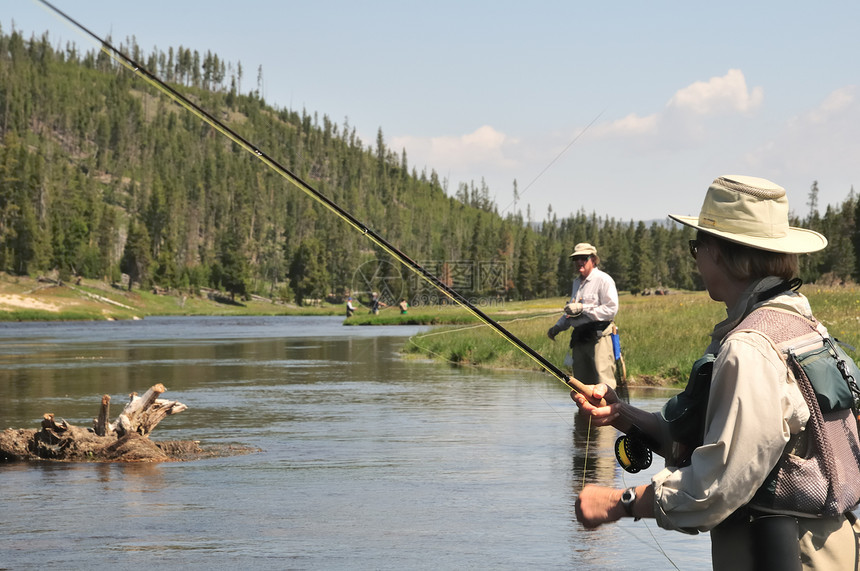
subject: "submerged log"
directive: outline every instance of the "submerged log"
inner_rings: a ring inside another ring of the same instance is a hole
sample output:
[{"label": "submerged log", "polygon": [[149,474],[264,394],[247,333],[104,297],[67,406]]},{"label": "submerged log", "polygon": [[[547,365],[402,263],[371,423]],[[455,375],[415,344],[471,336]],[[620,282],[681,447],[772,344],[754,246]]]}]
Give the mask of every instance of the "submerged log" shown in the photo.
[{"label": "submerged log", "polygon": [[183,443],[170,443],[166,446],[150,441],[148,436],[161,420],[171,415],[188,409],[183,403],[157,398],[166,391],[162,384],[152,386],[141,398],[133,392],[129,402],[114,423],[108,422],[110,396],[102,396],[100,411],[92,429],[86,429],[72,425],[63,419],[58,421],[54,413],[45,413],[41,422],[41,430],[9,429],[0,434],[0,461],[33,460],[100,461],[162,461],[176,459],[180,451],[184,456],[201,450],[197,442]]}]

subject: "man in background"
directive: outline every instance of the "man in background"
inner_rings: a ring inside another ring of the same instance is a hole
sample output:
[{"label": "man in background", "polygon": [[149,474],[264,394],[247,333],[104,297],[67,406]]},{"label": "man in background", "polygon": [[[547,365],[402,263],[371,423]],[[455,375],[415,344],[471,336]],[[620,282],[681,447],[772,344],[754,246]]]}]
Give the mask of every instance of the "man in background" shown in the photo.
[{"label": "man in background", "polygon": [[578,274],[573,283],[570,301],[565,307],[563,315],[548,331],[549,338],[553,340],[561,332],[573,327],[570,342],[573,376],[585,384],[603,383],[616,389],[616,359],[611,336],[615,328],[613,321],[618,311],[618,294],[613,278],[598,268],[600,260],[595,247],[588,243],[578,243],[570,257],[574,264]]}]

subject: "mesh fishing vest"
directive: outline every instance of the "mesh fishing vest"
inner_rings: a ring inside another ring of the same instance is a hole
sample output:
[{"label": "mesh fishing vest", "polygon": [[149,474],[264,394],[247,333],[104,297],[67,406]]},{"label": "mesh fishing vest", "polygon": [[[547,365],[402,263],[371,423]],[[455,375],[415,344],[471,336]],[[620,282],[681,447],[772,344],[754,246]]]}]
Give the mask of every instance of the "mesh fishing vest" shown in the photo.
[{"label": "mesh fishing vest", "polygon": [[[810,417],[804,430],[790,438],[779,461],[749,504],[762,511],[792,514],[808,517],[832,516],[848,512],[860,502],[860,443],[856,413],[860,372],[854,362],[832,338],[826,337],[819,331],[817,321],[807,319],[795,313],[772,308],[760,308],[749,314],[730,334],[742,331],[760,334],[781,354],[795,378],[810,412]],[[714,356],[707,355],[695,363],[686,389],[664,405],[662,414],[677,445],[688,452],[701,445]],[[690,458],[687,454],[680,465],[686,464]]]},{"label": "mesh fishing vest", "polygon": [[782,354],[795,377],[809,409],[810,416],[805,429],[790,439],[781,458],[754,497],[751,505],[763,510],[801,515],[832,516],[850,511],[860,500],[860,441],[854,410],[858,379],[860,375],[855,364],[830,337],[826,337],[818,330],[816,321],[807,319],[795,313],[775,309],[763,308],[751,313],[733,330],[756,332],[768,339]]}]

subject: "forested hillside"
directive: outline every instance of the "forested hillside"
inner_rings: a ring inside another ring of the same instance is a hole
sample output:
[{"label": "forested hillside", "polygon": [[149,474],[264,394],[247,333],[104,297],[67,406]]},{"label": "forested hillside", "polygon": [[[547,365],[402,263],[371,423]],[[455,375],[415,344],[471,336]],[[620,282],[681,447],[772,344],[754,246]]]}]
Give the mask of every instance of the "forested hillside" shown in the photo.
[{"label": "forested hillside", "polygon": [[[76,275],[120,283],[125,273],[131,286],[189,290],[213,286],[239,296],[255,294],[299,301],[364,292],[399,271],[359,233],[191,114],[166,99],[101,52],[80,53],[74,45],[52,46],[48,36],[26,39],[17,31],[0,30],[0,271],[36,275],[56,269],[64,280]],[[406,151],[387,148],[381,127],[374,144],[365,146],[345,119],[341,125],[316,112],[278,108],[261,99],[258,89],[241,94],[242,69],[208,52],[202,55],[182,47],[145,54],[133,42],[120,48],[214,115],[420,263],[469,295],[514,298],[564,296],[573,274],[567,256],[576,242],[589,241],[597,245],[605,267],[623,291],[656,288],[697,288],[693,262],[686,249],[690,231],[671,224],[622,221],[581,212],[571,218],[531,220],[520,212],[500,214],[485,183],[448,183],[435,173],[410,168]],[[851,188],[844,203],[817,213],[817,186],[811,180],[809,214],[794,223],[821,230],[832,242],[826,253],[803,258],[803,278],[811,282],[825,274],[840,281],[858,277],[858,201]],[[421,285],[405,275],[399,291],[417,300]]]}]

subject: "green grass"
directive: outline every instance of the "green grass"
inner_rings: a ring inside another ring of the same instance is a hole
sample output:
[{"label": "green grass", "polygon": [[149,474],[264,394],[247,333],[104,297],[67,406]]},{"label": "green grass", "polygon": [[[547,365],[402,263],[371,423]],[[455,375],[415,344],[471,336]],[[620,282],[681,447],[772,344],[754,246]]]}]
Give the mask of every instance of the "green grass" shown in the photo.
[{"label": "green grass", "polygon": [[[722,319],[725,313],[723,306],[709,300],[706,293],[688,293],[666,296],[639,297],[621,295],[621,307],[616,322],[620,330],[622,350],[629,375],[645,382],[651,378],[670,379],[674,382],[685,380],[690,366],[700,355],[709,342],[709,334],[713,324]],[[412,353],[426,353],[451,362],[507,368],[540,369],[539,364],[488,327],[461,328],[454,327],[417,336],[406,350]],[[545,333],[560,315],[563,302],[559,302],[554,311],[547,312],[547,304],[545,299],[529,314],[514,317],[501,315],[498,320],[510,332],[551,362],[561,367],[568,348],[568,334],[561,334],[552,342]]]},{"label": "green grass", "polygon": [[[658,296],[640,297],[621,295],[619,313],[616,320],[621,336],[621,345],[629,377],[634,384],[682,384],[686,382],[691,365],[703,352],[710,341],[710,333],[714,325],[725,318],[725,306],[710,299],[705,291]],[[487,326],[438,328],[413,338],[405,349],[406,353],[428,355],[453,363],[516,369],[540,369],[538,364]],[[554,312],[546,315],[546,309],[552,307],[551,299],[520,304],[520,317],[496,310],[494,317],[512,333],[552,363],[561,366],[568,347],[568,337],[564,333],[551,342],[545,334],[560,313],[563,301],[558,303]],[[857,288],[824,289],[812,285],[801,290],[809,297],[815,316],[827,326],[832,335],[855,347],[860,348],[860,292]],[[860,358],[855,350],[851,355]]]},{"label": "green grass", "polygon": [[[860,286],[837,288],[819,288],[812,284],[800,290],[809,298],[815,317],[825,325],[832,336],[860,350]],[[850,355],[856,359],[860,356],[860,352],[854,350]]]},{"label": "green grass", "polygon": [[66,311],[59,314],[56,312],[34,309],[22,309],[14,310],[0,311],[0,322],[42,321],[84,321],[97,319],[104,320],[104,317],[94,312],[88,311]]},{"label": "green grass", "polygon": [[629,297],[623,299],[616,322],[619,327],[622,349],[629,377],[646,381],[652,377],[677,383],[686,381],[691,366],[695,360],[701,356],[710,341],[710,333],[714,325],[726,317],[725,305],[710,300],[706,292],[673,294],[667,296]]}]

